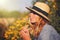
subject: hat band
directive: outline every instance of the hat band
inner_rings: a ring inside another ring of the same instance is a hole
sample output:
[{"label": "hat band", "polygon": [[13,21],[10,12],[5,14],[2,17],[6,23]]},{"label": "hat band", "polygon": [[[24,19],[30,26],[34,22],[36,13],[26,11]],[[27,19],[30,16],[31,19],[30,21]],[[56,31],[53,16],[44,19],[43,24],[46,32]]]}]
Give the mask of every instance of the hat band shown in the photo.
[{"label": "hat band", "polygon": [[46,16],[48,16],[48,13],[35,6],[33,6],[32,9],[34,9],[38,11],[39,12],[40,12]]}]

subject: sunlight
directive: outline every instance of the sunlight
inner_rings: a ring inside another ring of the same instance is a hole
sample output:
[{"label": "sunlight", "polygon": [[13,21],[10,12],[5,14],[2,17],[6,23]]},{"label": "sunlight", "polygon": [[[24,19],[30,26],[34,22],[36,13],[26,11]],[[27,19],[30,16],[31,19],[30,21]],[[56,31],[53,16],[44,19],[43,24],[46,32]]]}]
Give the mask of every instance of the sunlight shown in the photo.
[{"label": "sunlight", "polygon": [[7,2],[7,0],[0,0],[0,4],[3,4]]}]

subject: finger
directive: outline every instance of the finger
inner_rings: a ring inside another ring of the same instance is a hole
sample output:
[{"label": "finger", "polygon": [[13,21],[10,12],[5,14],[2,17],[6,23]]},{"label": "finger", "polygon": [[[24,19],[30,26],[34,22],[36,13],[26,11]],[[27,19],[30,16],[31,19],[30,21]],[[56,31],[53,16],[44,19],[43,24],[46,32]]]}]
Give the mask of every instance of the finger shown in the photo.
[{"label": "finger", "polygon": [[26,29],[23,31],[28,34],[30,32]]},{"label": "finger", "polygon": [[19,32],[20,36],[23,32],[24,34],[24,30],[22,30]]},{"label": "finger", "polygon": [[19,34],[22,38],[23,37],[25,32],[22,30],[21,30]]}]

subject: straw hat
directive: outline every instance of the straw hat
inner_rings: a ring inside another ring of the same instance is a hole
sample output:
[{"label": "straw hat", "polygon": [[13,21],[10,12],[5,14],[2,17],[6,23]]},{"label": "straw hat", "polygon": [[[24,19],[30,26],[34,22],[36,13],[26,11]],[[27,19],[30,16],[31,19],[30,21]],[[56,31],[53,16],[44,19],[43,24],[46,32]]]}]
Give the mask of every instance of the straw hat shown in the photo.
[{"label": "straw hat", "polygon": [[43,17],[49,21],[51,20],[48,18],[48,17],[50,10],[49,6],[46,4],[42,2],[36,2],[36,4],[31,8],[26,7],[28,10],[36,12],[37,14]]}]

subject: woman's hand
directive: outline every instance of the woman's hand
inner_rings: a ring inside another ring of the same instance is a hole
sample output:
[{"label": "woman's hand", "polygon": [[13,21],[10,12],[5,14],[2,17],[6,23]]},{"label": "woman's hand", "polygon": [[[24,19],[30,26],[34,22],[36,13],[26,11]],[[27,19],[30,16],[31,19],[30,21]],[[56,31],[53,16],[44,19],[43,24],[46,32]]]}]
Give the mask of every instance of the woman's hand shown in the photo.
[{"label": "woman's hand", "polygon": [[31,40],[28,29],[26,28],[28,27],[23,27],[21,31],[19,32],[20,36],[24,39],[22,40]]}]

